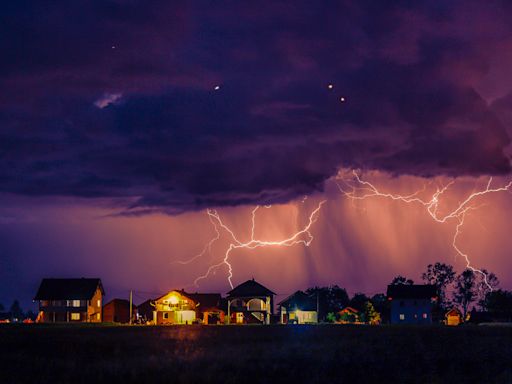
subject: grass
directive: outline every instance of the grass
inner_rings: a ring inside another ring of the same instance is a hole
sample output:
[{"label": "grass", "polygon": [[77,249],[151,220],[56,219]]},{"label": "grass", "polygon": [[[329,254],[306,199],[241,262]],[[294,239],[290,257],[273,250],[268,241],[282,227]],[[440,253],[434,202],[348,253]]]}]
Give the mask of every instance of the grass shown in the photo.
[{"label": "grass", "polygon": [[186,326],[158,327],[6,325],[0,327],[0,383],[238,383],[373,383],[512,383],[512,327],[474,327],[340,326]]}]

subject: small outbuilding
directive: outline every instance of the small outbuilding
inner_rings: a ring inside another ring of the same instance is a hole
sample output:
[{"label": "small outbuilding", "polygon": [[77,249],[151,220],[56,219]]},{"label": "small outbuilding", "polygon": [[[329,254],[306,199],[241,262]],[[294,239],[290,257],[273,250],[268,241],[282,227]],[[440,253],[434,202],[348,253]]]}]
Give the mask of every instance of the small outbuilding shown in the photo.
[{"label": "small outbuilding", "polygon": [[[103,321],[106,322],[123,323],[125,324],[130,322],[130,304],[129,300],[116,298],[112,300],[103,306]],[[137,311],[137,307],[132,304],[132,319],[136,318]]]},{"label": "small outbuilding", "polygon": [[449,326],[456,326],[462,323],[463,321],[463,317],[461,311],[457,308],[455,307],[451,309],[445,314],[445,324]]}]

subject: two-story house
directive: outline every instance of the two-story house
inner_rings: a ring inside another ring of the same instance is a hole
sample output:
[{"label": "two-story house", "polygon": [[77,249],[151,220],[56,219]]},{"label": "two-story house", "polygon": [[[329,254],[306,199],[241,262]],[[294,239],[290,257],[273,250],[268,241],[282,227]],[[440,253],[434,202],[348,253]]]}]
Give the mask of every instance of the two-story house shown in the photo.
[{"label": "two-story house", "polygon": [[59,322],[102,322],[102,304],[105,293],[100,278],[69,278],[65,279],[55,278],[46,278],[42,280],[34,300],[39,302],[39,311],[36,322],[52,323]]},{"label": "two-story house", "polygon": [[411,285],[400,284],[396,285],[389,285],[387,289],[387,296],[389,301],[391,301],[391,315],[390,320],[391,324],[428,324],[432,323],[432,307],[438,297],[437,288],[435,285]]}]

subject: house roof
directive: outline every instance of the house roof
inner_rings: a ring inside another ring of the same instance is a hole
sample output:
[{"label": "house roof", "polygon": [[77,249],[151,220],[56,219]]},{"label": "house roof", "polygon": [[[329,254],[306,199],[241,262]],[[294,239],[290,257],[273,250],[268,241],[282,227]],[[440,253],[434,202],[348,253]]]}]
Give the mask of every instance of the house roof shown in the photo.
[{"label": "house roof", "polygon": [[437,296],[437,287],[434,285],[412,285],[398,284],[396,285],[389,285],[387,289],[387,294],[388,298],[393,299],[429,299]]},{"label": "house roof", "polygon": [[227,293],[229,297],[242,297],[263,296],[270,296],[276,294],[270,290],[254,280],[255,279],[251,279],[237,286],[233,289]]},{"label": "house roof", "polygon": [[307,295],[307,294],[300,290],[289,296],[278,304],[278,305],[290,310],[295,308],[301,310],[312,311],[316,311],[317,307],[316,299]]},{"label": "house roof", "polygon": [[186,296],[193,300],[200,309],[213,308],[221,308],[221,294],[217,293],[191,293],[181,292]]},{"label": "house roof", "polygon": [[462,316],[462,314],[460,310],[457,308],[455,307],[446,312],[445,317],[450,316]]},{"label": "house roof", "polygon": [[358,310],[352,307],[346,306],[348,307],[346,307],[340,311],[339,312],[339,313],[343,313],[347,312],[355,314],[358,314],[359,312]]},{"label": "house roof", "polygon": [[[104,304],[104,308],[105,306],[114,305],[123,305],[129,307],[129,300],[125,299],[113,298],[115,299],[110,300],[108,303]],[[135,310],[137,307],[136,305],[132,303],[132,306]]]},{"label": "house roof", "polygon": [[64,279],[46,278],[42,280],[34,300],[91,300],[97,289],[100,288],[103,295],[105,294],[100,278],[70,278]]}]

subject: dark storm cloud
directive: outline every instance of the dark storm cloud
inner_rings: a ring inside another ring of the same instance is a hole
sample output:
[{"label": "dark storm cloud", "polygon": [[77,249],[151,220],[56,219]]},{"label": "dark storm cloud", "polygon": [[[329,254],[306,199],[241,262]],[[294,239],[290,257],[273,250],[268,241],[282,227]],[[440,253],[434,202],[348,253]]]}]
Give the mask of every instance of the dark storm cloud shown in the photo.
[{"label": "dark storm cloud", "polygon": [[436,175],[501,174],[510,172],[510,162],[502,150],[509,144],[506,123],[479,93],[476,84],[485,76],[501,48],[510,43],[509,8],[499,2],[444,4],[397,2],[392,7],[381,2],[341,2],[312,6],[310,2],[232,4],[161,2],[114,1],[31,3],[22,1],[5,4],[0,17],[0,87],[0,190],[22,194],[132,198],[130,209],[136,213],[159,207],[175,212],[213,206],[281,202],[322,189],[324,181],[343,167],[386,170],[394,174]]}]

